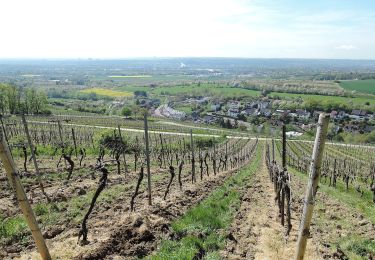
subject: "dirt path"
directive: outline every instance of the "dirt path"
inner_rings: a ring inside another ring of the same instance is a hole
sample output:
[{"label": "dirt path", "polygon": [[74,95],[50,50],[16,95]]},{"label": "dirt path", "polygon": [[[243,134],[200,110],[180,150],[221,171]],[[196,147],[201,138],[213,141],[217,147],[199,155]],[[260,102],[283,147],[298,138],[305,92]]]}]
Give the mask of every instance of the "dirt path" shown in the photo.
[{"label": "dirt path", "polygon": [[[240,209],[229,231],[228,240],[225,248],[222,252],[222,256],[227,259],[293,259],[296,247],[297,229],[299,220],[294,217],[292,221],[293,229],[289,238],[285,240],[285,229],[281,226],[277,208],[274,201],[274,193],[272,185],[269,179],[267,170],[264,158],[262,166],[259,170],[252,178],[246,188],[247,189],[243,197]],[[309,245],[307,254],[305,259],[320,259],[317,253],[312,250],[313,246]]]}]

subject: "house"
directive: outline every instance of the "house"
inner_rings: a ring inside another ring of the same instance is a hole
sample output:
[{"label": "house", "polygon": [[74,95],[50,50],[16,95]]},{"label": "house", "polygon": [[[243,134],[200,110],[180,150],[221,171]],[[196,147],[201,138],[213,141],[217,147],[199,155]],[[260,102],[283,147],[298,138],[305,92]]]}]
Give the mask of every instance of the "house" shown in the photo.
[{"label": "house", "polygon": [[345,132],[358,133],[359,131],[360,130],[358,125],[350,124],[346,125],[343,128],[343,129]]},{"label": "house", "polygon": [[258,115],[257,114],[258,110],[254,108],[246,108],[246,109],[241,111],[241,114],[248,116]]},{"label": "house", "polygon": [[303,133],[292,131],[288,131],[287,133],[286,131],[286,136],[290,138],[291,137],[298,137],[302,135],[303,135]]},{"label": "house", "polygon": [[367,116],[369,120],[371,120],[375,119],[375,114],[374,113],[372,114],[368,113]]},{"label": "house", "polygon": [[221,109],[221,104],[212,104],[211,106],[211,110],[215,112],[222,110]]},{"label": "house", "polygon": [[203,97],[201,98],[196,100],[197,104],[207,104],[209,102],[210,98],[211,97]]},{"label": "house", "polygon": [[199,113],[195,111],[194,110],[191,114],[191,117],[193,121],[197,121],[199,118]]},{"label": "house", "polygon": [[302,129],[305,131],[309,131],[315,128],[317,126],[314,124],[306,124],[308,125],[302,124],[301,126],[301,130]]},{"label": "house", "polygon": [[185,118],[186,117],[186,113],[181,111],[176,110],[170,107],[168,104],[165,104],[160,106],[154,111],[154,115],[157,116],[171,118],[180,120]]},{"label": "house", "polygon": [[349,115],[344,111],[339,111],[336,117],[336,119],[342,120],[343,119]]},{"label": "house", "polygon": [[277,109],[273,114],[273,115],[283,117],[285,117],[289,115],[291,111],[289,110]]},{"label": "house", "polygon": [[319,111],[317,110],[313,112],[313,118],[318,119],[321,113],[323,113],[323,111]]},{"label": "house", "polygon": [[260,108],[258,114],[263,116],[267,117],[271,116],[272,113],[270,109],[264,108]]},{"label": "house", "polygon": [[268,101],[252,101],[254,102],[250,102],[246,103],[245,107],[247,108],[251,108],[264,109],[269,108],[271,103]]},{"label": "house", "polygon": [[330,114],[330,118],[332,119],[336,119],[338,115],[338,111],[334,110],[332,110]]},{"label": "house", "polygon": [[231,108],[227,111],[227,115],[234,118],[237,118],[239,114],[239,109]]},{"label": "house", "polygon": [[270,104],[270,102],[268,101],[261,101],[259,102],[258,103],[258,108],[260,109],[264,109],[269,108]]},{"label": "house", "polygon": [[365,133],[369,133],[375,130],[375,126],[366,125],[363,129],[364,134]]},{"label": "house", "polygon": [[227,105],[230,111],[231,108],[232,109],[236,109],[238,110],[241,104],[239,101],[230,101],[230,103],[229,101]]},{"label": "house", "polygon": [[350,113],[349,118],[356,120],[362,120],[366,117],[367,113],[367,111],[363,110],[352,110],[351,115]]},{"label": "house", "polygon": [[258,102],[247,102],[245,105],[246,110],[248,108],[258,108],[257,103]]},{"label": "house", "polygon": [[216,122],[217,121],[215,117],[211,115],[207,115],[203,117],[203,122],[207,124],[212,124]]},{"label": "house", "polygon": [[310,118],[311,114],[311,113],[305,110],[299,109],[297,109],[295,113],[299,119],[308,120]]}]

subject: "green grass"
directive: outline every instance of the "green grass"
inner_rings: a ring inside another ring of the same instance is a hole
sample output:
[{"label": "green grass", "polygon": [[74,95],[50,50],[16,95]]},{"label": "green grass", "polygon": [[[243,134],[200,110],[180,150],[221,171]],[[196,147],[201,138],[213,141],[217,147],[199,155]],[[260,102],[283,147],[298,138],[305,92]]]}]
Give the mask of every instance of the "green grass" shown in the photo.
[{"label": "green grass", "polygon": [[[166,86],[151,88],[152,87],[127,86],[116,88],[117,91],[121,91],[132,92],[142,90],[148,92],[150,96],[158,97],[169,96],[213,96],[217,98],[238,98],[242,97],[253,98],[259,97],[261,93],[260,91],[233,87],[223,84],[203,83],[199,85],[197,84],[188,85]],[[321,102],[327,104],[335,103],[336,104],[345,104],[355,108],[371,110],[375,110],[375,96],[362,94],[358,94],[353,97],[335,96],[331,96],[308,94],[280,93],[282,92],[272,92],[268,95],[273,98],[277,97],[283,100],[300,100],[305,101],[309,100]]]},{"label": "green grass", "polygon": [[[375,225],[375,209],[374,204],[372,201],[372,195],[371,193],[367,188],[364,192],[363,198],[351,185],[347,191],[344,185],[345,184],[338,180],[336,187],[329,187],[329,185],[324,183],[323,180],[320,180],[319,187],[320,191],[324,192],[342,203],[347,205],[351,208],[355,208],[357,210],[362,214],[370,221]],[[301,178],[307,182],[308,176],[291,167],[288,167],[288,170],[294,175]]]},{"label": "green grass", "polygon": [[246,89],[236,88],[221,84],[204,83],[199,85],[198,84],[186,85],[181,85],[166,87],[158,87],[154,88],[148,87],[126,86],[115,89],[118,91],[132,92],[141,90],[146,91],[151,95],[160,96],[170,96],[168,95],[177,96],[205,96],[228,97],[257,97],[260,95],[260,91]]},{"label": "green grass", "polygon": [[25,219],[21,216],[19,216],[11,218],[4,219],[0,214],[0,240],[7,239],[13,240],[16,239],[16,240],[20,240],[28,235],[28,228]]},{"label": "green grass", "polygon": [[358,80],[342,81],[340,82],[340,86],[345,89],[348,90],[353,90],[359,92],[371,94],[375,94],[375,79],[371,79],[367,80]]},{"label": "green grass", "polygon": [[243,169],[237,174],[231,177],[220,187],[213,191],[209,197],[204,200],[198,205],[190,210],[181,218],[172,223],[173,230],[180,239],[174,240],[163,240],[160,249],[156,255],[148,257],[150,259],[192,259],[200,254],[204,255],[209,259],[216,259],[220,258],[218,251],[225,245],[225,234],[221,231],[228,228],[232,221],[234,216],[240,205],[240,198],[241,194],[238,188],[245,185],[247,178],[255,172],[259,168],[261,159],[262,149],[258,146],[255,157],[249,165]]},{"label": "green grass", "polygon": [[374,256],[375,254],[375,241],[373,240],[364,239],[359,237],[352,237],[349,239],[342,239],[342,241],[340,241],[340,247],[349,258],[354,260],[359,259],[369,259],[369,255]]},{"label": "green grass", "polygon": [[282,99],[302,99],[303,101],[310,100],[322,102],[331,102],[340,103],[351,104],[355,107],[360,107],[365,106],[365,103],[368,102],[373,106],[375,105],[375,96],[361,96],[359,95],[354,97],[332,96],[317,95],[307,94],[299,94],[285,93],[273,92],[268,95],[271,97],[278,97]]}]

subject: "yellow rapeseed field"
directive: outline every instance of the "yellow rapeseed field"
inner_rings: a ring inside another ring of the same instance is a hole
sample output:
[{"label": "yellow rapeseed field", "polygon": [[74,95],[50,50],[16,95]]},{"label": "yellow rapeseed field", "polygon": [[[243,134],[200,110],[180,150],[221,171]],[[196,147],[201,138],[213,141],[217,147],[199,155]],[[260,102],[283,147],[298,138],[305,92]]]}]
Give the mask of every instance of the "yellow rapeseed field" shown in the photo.
[{"label": "yellow rapeseed field", "polygon": [[114,97],[130,97],[134,95],[133,93],[129,92],[115,91],[110,89],[100,88],[91,88],[89,89],[85,89],[80,91],[80,92],[85,93],[94,93],[98,95]]}]

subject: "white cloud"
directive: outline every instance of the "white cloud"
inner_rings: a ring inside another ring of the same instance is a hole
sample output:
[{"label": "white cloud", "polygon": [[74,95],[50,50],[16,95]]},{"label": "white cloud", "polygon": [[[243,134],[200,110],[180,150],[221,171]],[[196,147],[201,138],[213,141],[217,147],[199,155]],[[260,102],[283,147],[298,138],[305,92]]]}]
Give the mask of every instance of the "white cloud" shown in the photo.
[{"label": "white cloud", "polygon": [[357,49],[357,47],[352,45],[339,45],[341,46],[337,46],[336,49],[343,50],[352,50]]}]

